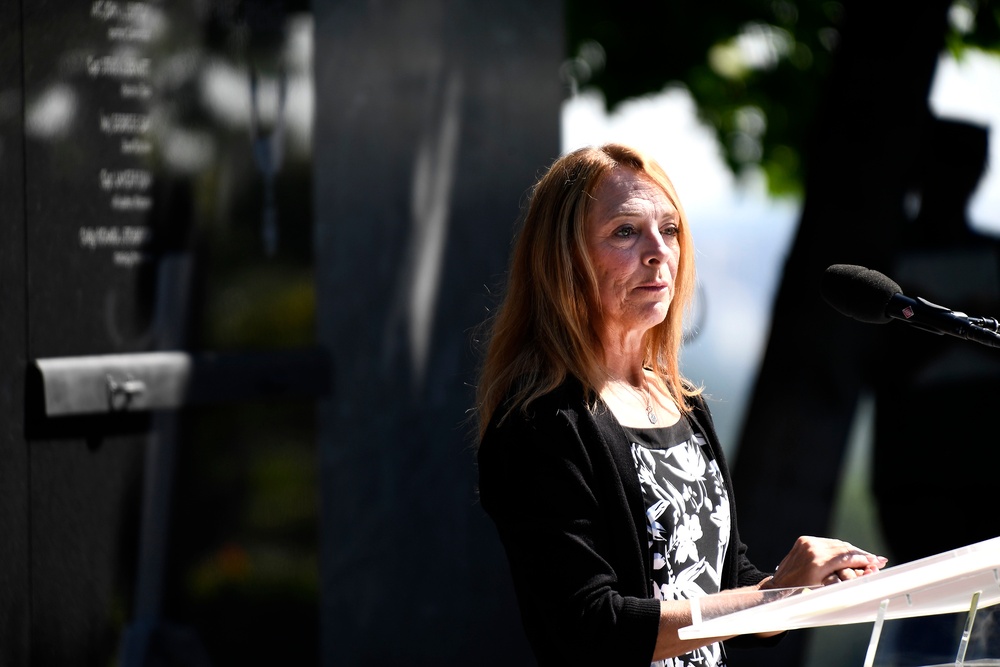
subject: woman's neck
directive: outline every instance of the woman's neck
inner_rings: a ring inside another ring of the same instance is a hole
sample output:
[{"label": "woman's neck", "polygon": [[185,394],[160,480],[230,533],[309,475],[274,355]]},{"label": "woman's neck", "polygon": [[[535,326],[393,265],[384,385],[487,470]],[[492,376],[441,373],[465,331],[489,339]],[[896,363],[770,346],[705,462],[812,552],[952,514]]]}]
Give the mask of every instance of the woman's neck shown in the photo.
[{"label": "woman's neck", "polygon": [[640,335],[606,341],[604,345],[604,359],[606,371],[610,380],[614,381],[625,382],[635,387],[643,386],[646,382],[644,368],[645,352]]}]

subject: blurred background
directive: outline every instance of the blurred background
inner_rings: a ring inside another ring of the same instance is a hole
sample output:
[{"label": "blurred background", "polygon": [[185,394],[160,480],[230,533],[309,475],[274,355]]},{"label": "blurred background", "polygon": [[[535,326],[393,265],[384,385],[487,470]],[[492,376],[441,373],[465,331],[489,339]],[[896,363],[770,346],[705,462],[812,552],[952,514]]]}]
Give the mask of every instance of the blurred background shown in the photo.
[{"label": "blurred background", "polygon": [[[561,152],[614,139],[646,149],[666,167],[684,203],[698,250],[699,288],[682,359],[687,377],[704,385],[734,469],[743,537],[760,567],[773,567],[798,534],[832,534],[904,562],[1000,534],[988,484],[966,484],[1000,463],[990,420],[1000,378],[998,354],[892,324],[880,327],[852,322],[822,303],[818,281],[830,263],[857,264],[885,272],[908,293],[980,316],[1000,314],[1000,150],[990,136],[1000,121],[1000,18],[991,2],[938,0],[905,7],[884,0],[612,3],[578,0],[348,2],[249,0],[5,2],[0,7],[0,347],[0,564],[0,665],[531,664],[497,537],[476,502],[472,408],[479,326],[497,301],[516,223],[532,182]],[[773,652],[732,656],[733,665],[861,665],[870,627],[849,626],[795,633]],[[883,651],[880,664],[907,664]]]}]

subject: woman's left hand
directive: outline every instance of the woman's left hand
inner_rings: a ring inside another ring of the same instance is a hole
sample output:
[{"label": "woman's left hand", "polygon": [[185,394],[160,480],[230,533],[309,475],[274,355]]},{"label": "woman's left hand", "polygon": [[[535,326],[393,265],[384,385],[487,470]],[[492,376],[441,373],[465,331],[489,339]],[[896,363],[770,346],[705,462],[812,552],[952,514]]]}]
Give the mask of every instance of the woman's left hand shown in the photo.
[{"label": "woman's left hand", "polygon": [[886,564],[887,559],[858,548],[846,542],[833,539],[804,536],[797,539],[791,550],[780,563],[773,578],[767,582],[766,588],[780,588],[825,585],[856,578],[877,572]]}]

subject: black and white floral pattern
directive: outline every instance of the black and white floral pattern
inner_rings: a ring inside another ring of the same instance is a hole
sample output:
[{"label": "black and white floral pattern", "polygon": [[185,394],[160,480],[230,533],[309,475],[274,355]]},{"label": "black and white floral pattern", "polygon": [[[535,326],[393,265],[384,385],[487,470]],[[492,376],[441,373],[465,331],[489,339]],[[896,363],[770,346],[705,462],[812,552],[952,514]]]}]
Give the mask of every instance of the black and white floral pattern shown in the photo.
[{"label": "black and white floral pattern", "polygon": [[[653,566],[652,590],[659,600],[688,599],[719,591],[724,558],[730,537],[730,503],[717,463],[704,455],[705,439],[695,433],[675,444],[657,445],[670,429],[644,429],[645,434],[654,434],[643,443],[633,442],[632,452],[645,498],[648,537]],[[653,667],[721,667],[726,664],[721,644],[713,644],[681,656],[656,662]]]}]

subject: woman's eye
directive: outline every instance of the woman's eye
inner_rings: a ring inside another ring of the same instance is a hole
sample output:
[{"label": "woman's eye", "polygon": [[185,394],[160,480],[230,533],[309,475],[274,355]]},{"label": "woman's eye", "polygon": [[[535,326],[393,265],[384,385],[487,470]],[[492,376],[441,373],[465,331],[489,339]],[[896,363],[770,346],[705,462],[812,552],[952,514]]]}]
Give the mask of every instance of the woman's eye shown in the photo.
[{"label": "woman's eye", "polygon": [[678,234],[679,230],[676,225],[670,225],[660,229],[662,236],[675,236]]},{"label": "woman's eye", "polygon": [[616,230],[615,235],[621,238],[628,238],[636,234],[635,228],[627,225],[620,228]]}]

